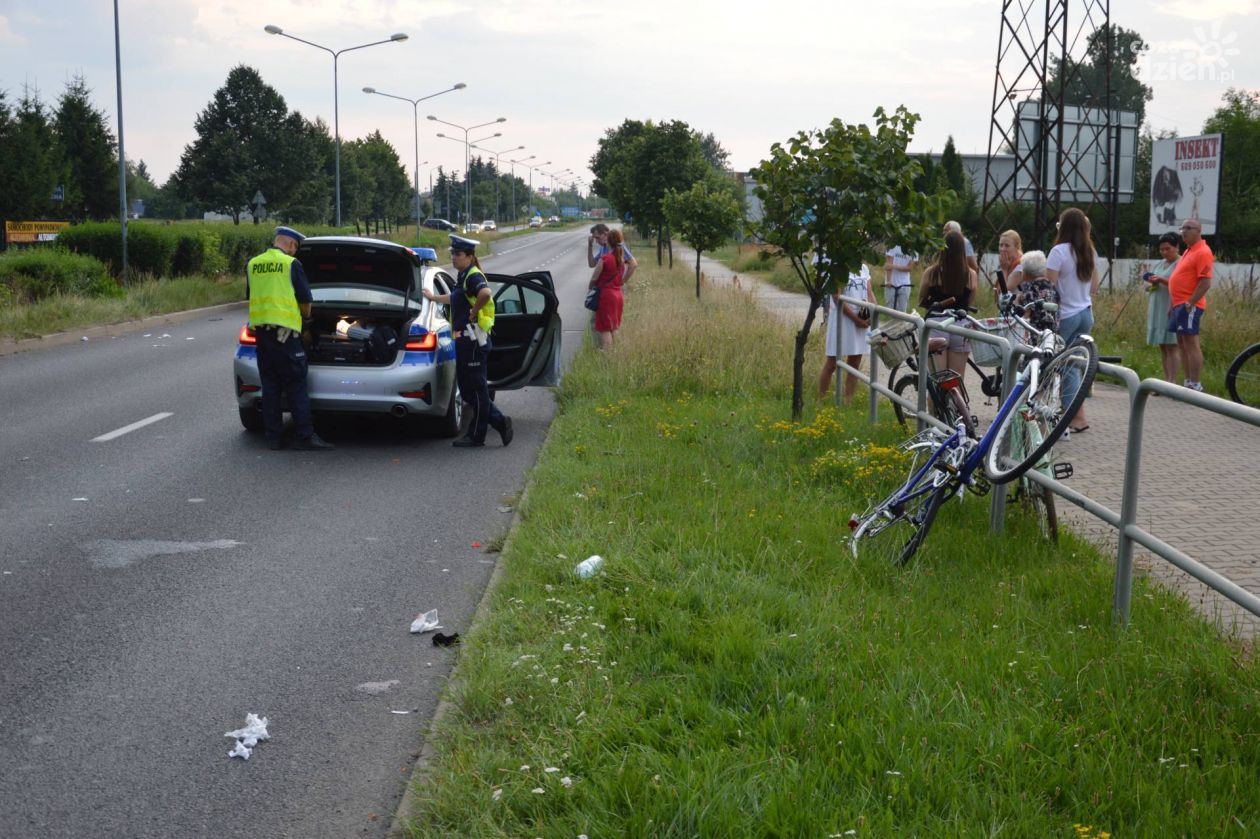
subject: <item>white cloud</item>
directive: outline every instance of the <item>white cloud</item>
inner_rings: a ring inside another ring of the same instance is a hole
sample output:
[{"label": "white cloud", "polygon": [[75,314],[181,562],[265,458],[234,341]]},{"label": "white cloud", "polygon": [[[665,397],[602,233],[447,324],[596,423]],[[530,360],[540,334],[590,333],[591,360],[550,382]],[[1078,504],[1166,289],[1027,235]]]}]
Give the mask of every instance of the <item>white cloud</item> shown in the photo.
[{"label": "white cloud", "polygon": [[1260,6],[1259,0],[1169,0],[1156,5],[1155,11],[1160,14],[1204,21],[1218,20],[1228,16],[1244,16],[1253,14]]}]

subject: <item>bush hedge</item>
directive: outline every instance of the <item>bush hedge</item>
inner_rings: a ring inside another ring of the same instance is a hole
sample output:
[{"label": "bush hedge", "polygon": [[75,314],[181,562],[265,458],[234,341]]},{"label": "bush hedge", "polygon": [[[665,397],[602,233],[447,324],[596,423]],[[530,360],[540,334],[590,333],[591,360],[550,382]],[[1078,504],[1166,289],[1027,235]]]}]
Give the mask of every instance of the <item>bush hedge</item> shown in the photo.
[{"label": "bush hedge", "polygon": [[[226,273],[243,273],[247,261],[269,246],[274,237],[274,224],[183,223],[170,225],[136,221],[128,225],[128,259],[132,272],[160,278],[196,275],[216,276]],[[93,256],[107,265],[116,277],[121,271],[121,240],[117,223],[94,222],[75,225],[62,232],[58,238],[58,246],[76,253]],[[309,235],[325,235],[338,232],[335,228],[303,229]]]},{"label": "bush hedge", "polygon": [[89,296],[121,297],[124,293],[111,276],[105,264],[95,257],[72,253],[57,249],[32,249],[20,251],[10,251],[0,256],[0,302],[34,302],[58,294],[79,294]]}]

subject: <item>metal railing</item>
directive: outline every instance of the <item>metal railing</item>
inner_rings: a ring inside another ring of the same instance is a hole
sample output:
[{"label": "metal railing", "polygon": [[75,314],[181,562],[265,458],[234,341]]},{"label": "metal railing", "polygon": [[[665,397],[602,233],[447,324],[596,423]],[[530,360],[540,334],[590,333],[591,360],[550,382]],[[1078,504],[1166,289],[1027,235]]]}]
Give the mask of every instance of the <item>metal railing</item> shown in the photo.
[{"label": "metal railing", "polygon": [[[1230,600],[1253,615],[1260,618],[1260,598],[1219,573],[1162,540],[1137,524],[1139,484],[1146,405],[1152,392],[1260,428],[1260,411],[1203,393],[1193,391],[1156,379],[1140,380],[1136,372],[1122,365],[1100,362],[1097,375],[1123,383],[1129,395],[1130,411],[1123,480],[1122,507],[1119,513],[1038,470],[1030,470],[1023,475],[1117,530],[1118,534],[1112,620],[1123,627],[1128,625],[1131,603],[1134,543],[1138,544]],[[922,429],[925,424],[952,431],[926,410],[929,347],[928,332],[937,331],[961,335],[971,340],[996,345],[1002,353],[1003,402],[1015,381],[1019,357],[1033,353],[1035,349],[952,323],[928,322],[914,314],[908,314],[859,299],[840,296],[840,301],[872,310],[871,329],[878,329],[881,316],[914,323],[918,339],[918,371],[917,404],[913,405],[878,382],[880,359],[874,347],[869,351],[870,377],[837,358],[837,368],[867,383],[869,390],[869,420],[873,424],[878,420],[878,399],[882,395],[915,414]],[[990,532],[1000,533],[1004,526],[1006,495],[1004,490],[991,493]]]}]

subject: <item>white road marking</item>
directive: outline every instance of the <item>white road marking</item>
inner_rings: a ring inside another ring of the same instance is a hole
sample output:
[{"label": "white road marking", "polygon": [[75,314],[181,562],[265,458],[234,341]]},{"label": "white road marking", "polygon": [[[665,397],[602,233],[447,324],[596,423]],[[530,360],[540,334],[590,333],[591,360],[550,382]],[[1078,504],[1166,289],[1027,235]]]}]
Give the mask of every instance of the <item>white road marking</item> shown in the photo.
[{"label": "white road marking", "polygon": [[107,442],[139,429],[146,426],[165,419],[173,415],[171,412],[162,412],[149,417],[97,437],[93,438],[90,442]]}]

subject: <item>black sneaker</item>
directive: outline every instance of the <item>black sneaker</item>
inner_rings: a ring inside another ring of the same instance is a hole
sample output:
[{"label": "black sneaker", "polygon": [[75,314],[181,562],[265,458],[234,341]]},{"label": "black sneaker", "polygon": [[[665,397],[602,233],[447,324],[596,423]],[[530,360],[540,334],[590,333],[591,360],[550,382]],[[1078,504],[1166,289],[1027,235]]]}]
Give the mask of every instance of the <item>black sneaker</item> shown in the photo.
[{"label": "black sneaker", "polygon": [[514,435],[511,417],[505,416],[502,429],[499,432],[501,436],[503,446],[506,447],[511,443]]},{"label": "black sneaker", "polygon": [[457,439],[452,443],[453,447],[463,448],[480,447],[484,447],[484,441],[479,441],[466,437]]},{"label": "black sneaker", "polygon": [[269,448],[274,451],[280,450],[285,448],[287,444],[283,438],[273,438],[268,440]]},{"label": "black sneaker", "polygon": [[330,450],[336,447],[323,440],[317,434],[313,434],[308,438],[302,438],[295,441],[293,446],[296,450],[305,451]]}]

